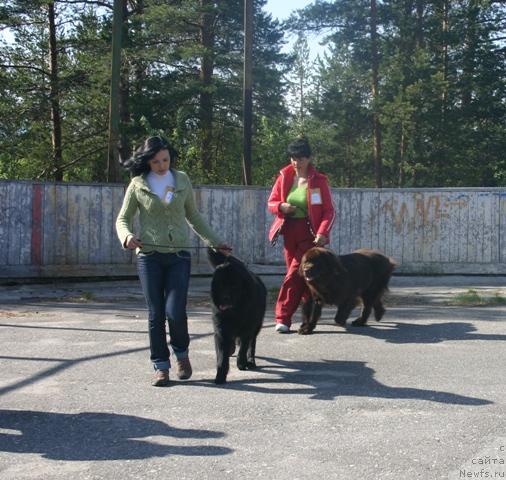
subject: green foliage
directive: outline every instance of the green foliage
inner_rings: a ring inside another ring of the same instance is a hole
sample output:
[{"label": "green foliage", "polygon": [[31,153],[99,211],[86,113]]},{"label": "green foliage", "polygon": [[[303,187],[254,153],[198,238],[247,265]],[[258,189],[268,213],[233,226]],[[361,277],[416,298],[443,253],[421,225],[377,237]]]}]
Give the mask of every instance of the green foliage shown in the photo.
[{"label": "green foliage", "polygon": [[261,118],[255,135],[253,148],[256,153],[254,158],[253,171],[253,178],[254,184],[265,184],[269,185],[273,183],[280,169],[285,166],[288,160],[286,152],[286,148],[293,135],[288,128],[284,119],[273,119],[263,116]]},{"label": "green foliage", "polygon": [[294,31],[326,31],[329,35],[330,53],[322,63],[318,76],[321,89],[315,96],[311,112],[314,135],[325,125],[331,128],[320,153],[338,185],[361,186],[373,184],[372,145],[372,115],[375,106],[380,114],[381,142],[384,186],[505,186],[504,163],[504,150],[506,138],[506,52],[502,37],[506,7],[499,2],[477,2],[472,0],[432,2],[422,1],[378,2],[379,60],[380,84],[376,104],[372,104],[371,84],[372,58],[370,29],[371,3],[367,1],[318,1],[289,19]]},{"label": "green foliage", "polygon": [[[121,119],[121,155],[126,158],[144,137],[160,131],[173,141],[179,152],[179,166],[191,172],[194,183],[242,183],[242,46],[243,0],[228,0],[202,7],[202,2],[194,0],[171,2],[146,0],[130,2],[123,32]],[[64,180],[103,181],[106,173],[110,79],[110,52],[112,11],[85,1],[73,4],[56,1],[59,100],[62,117]],[[4,38],[0,62],[3,66],[0,78],[0,111],[3,119],[0,126],[0,178],[53,178],[49,93],[47,8],[45,2],[25,2],[10,0],[0,20],[10,33],[9,38]],[[283,41],[281,26],[262,11],[265,0],[255,1],[254,100],[258,126],[263,115],[275,119],[285,117],[283,73],[287,68],[287,56],[279,52]],[[204,92],[211,96],[212,140],[209,146],[211,165],[206,170],[201,163],[201,124],[203,112],[199,102]],[[204,12],[214,14],[212,50],[202,44],[200,26]],[[203,85],[200,78],[200,62],[207,53],[212,60],[214,74],[210,86]]]},{"label": "green foliage", "polygon": [[[427,0],[378,1],[379,88],[373,105],[371,86],[372,56],[370,0],[317,1],[297,12],[282,26],[263,11],[267,0],[256,0],[253,61],[254,136],[252,173],[255,185],[270,185],[280,168],[287,163],[285,147],[293,137],[304,133],[312,143],[315,164],[327,174],[335,187],[374,187],[372,112],[379,112],[384,187],[455,186],[506,186],[506,51],[503,38],[506,6],[501,2],[467,0],[431,2]],[[121,108],[121,155],[126,158],[146,136],[160,133],[170,138],[179,152],[178,166],[189,172],[194,183],[242,184],[243,0],[203,1],[132,0],[128,2],[122,61]],[[0,178],[54,179],[48,48],[48,2],[40,0],[7,0],[0,8],[0,134]],[[56,0],[59,107],[61,111],[63,180],[71,181],[105,181],[107,165],[112,9],[86,1],[69,3]],[[324,57],[311,62],[305,34],[324,31],[329,49]],[[204,13],[213,17],[211,39],[204,45],[200,34]],[[290,55],[281,52],[289,28],[298,38]],[[202,81],[202,59],[209,59],[212,73],[209,84]],[[204,167],[203,158],[209,158],[209,167]]]}]

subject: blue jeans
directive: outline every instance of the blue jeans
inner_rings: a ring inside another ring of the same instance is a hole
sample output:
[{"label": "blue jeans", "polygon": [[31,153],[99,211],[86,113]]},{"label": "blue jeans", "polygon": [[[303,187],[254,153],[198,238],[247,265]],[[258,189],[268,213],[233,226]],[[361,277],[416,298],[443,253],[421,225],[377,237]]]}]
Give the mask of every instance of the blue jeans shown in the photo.
[{"label": "blue jeans", "polygon": [[166,320],[168,320],[170,344],[177,359],[188,358],[189,339],[186,308],[191,265],[190,253],[186,251],[181,251],[176,253],[162,253],[156,252],[145,254],[140,253],[137,258],[137,268],[144,296],[148,307],[149,333],[151,360],[155,369],[170,369],[169,351],[166,332]]}]

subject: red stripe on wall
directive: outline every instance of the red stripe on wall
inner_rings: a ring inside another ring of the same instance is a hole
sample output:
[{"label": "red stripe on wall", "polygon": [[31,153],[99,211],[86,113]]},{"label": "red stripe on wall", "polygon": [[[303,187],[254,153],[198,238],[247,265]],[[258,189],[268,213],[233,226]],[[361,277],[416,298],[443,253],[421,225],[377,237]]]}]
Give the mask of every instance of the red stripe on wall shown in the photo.
[{"label": "red stripe on wall", "polygon": [[42,211],[43,189],[43,185],[34,183],[32,193],[32,223],[31,246],[31,253],[32,265],[42,265]]}]

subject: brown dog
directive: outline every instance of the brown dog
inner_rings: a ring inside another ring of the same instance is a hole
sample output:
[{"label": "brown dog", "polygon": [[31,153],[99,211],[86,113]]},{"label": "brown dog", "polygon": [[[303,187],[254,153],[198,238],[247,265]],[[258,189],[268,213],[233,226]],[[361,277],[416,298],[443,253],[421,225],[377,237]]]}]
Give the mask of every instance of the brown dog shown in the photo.
[{"label": "brown dog", "polygon": [[380,321],[385,312],[382,302],[382,295],[388,288],[388,284],[392,273],[396,265],[394,261],[377,251],[368,249],[359,249],[350,254],[338,256],[329,250],[317,246],[307,251],[301,261],[299,272],[306,282],[311,292],[311,298],[303,304],[302,313],[303,321],[299,330],[299,334],[311,334],[320,318],[323,304],[337,305],[338,309],[335,316],[335,323],[344,326],[351,312],[356,305],[358,297],[362,299],[363,307],[360,317],[353,322],[356,327],[365,325],[373,308],[376,320]]}]

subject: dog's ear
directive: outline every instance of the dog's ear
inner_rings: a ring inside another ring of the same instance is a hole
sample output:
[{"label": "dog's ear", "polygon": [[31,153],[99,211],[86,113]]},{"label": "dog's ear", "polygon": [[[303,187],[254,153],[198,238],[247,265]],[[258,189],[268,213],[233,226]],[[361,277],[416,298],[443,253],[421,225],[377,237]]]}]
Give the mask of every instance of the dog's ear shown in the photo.
[{"label": "dog's ear", "polygon": [[209,261],[211,264],[213,268],[215,268],[220,265],[224,263],[227,259],[227,257],[222,253],[221,252],[210,247],[208,247],[207,252]]},{"label": "dog's ear", "polygon": [[301,259],[298,269],[298,272],[301,277],[304,277],[304,265],[306,264],[307,260],[307,252],[306,252]]},{"label": "dog's ear", "polygon": [[304,277],[304,265],[305,263],[304,256],[300,264],[299,265],[298,270],[298,274],[302,277]]}]

